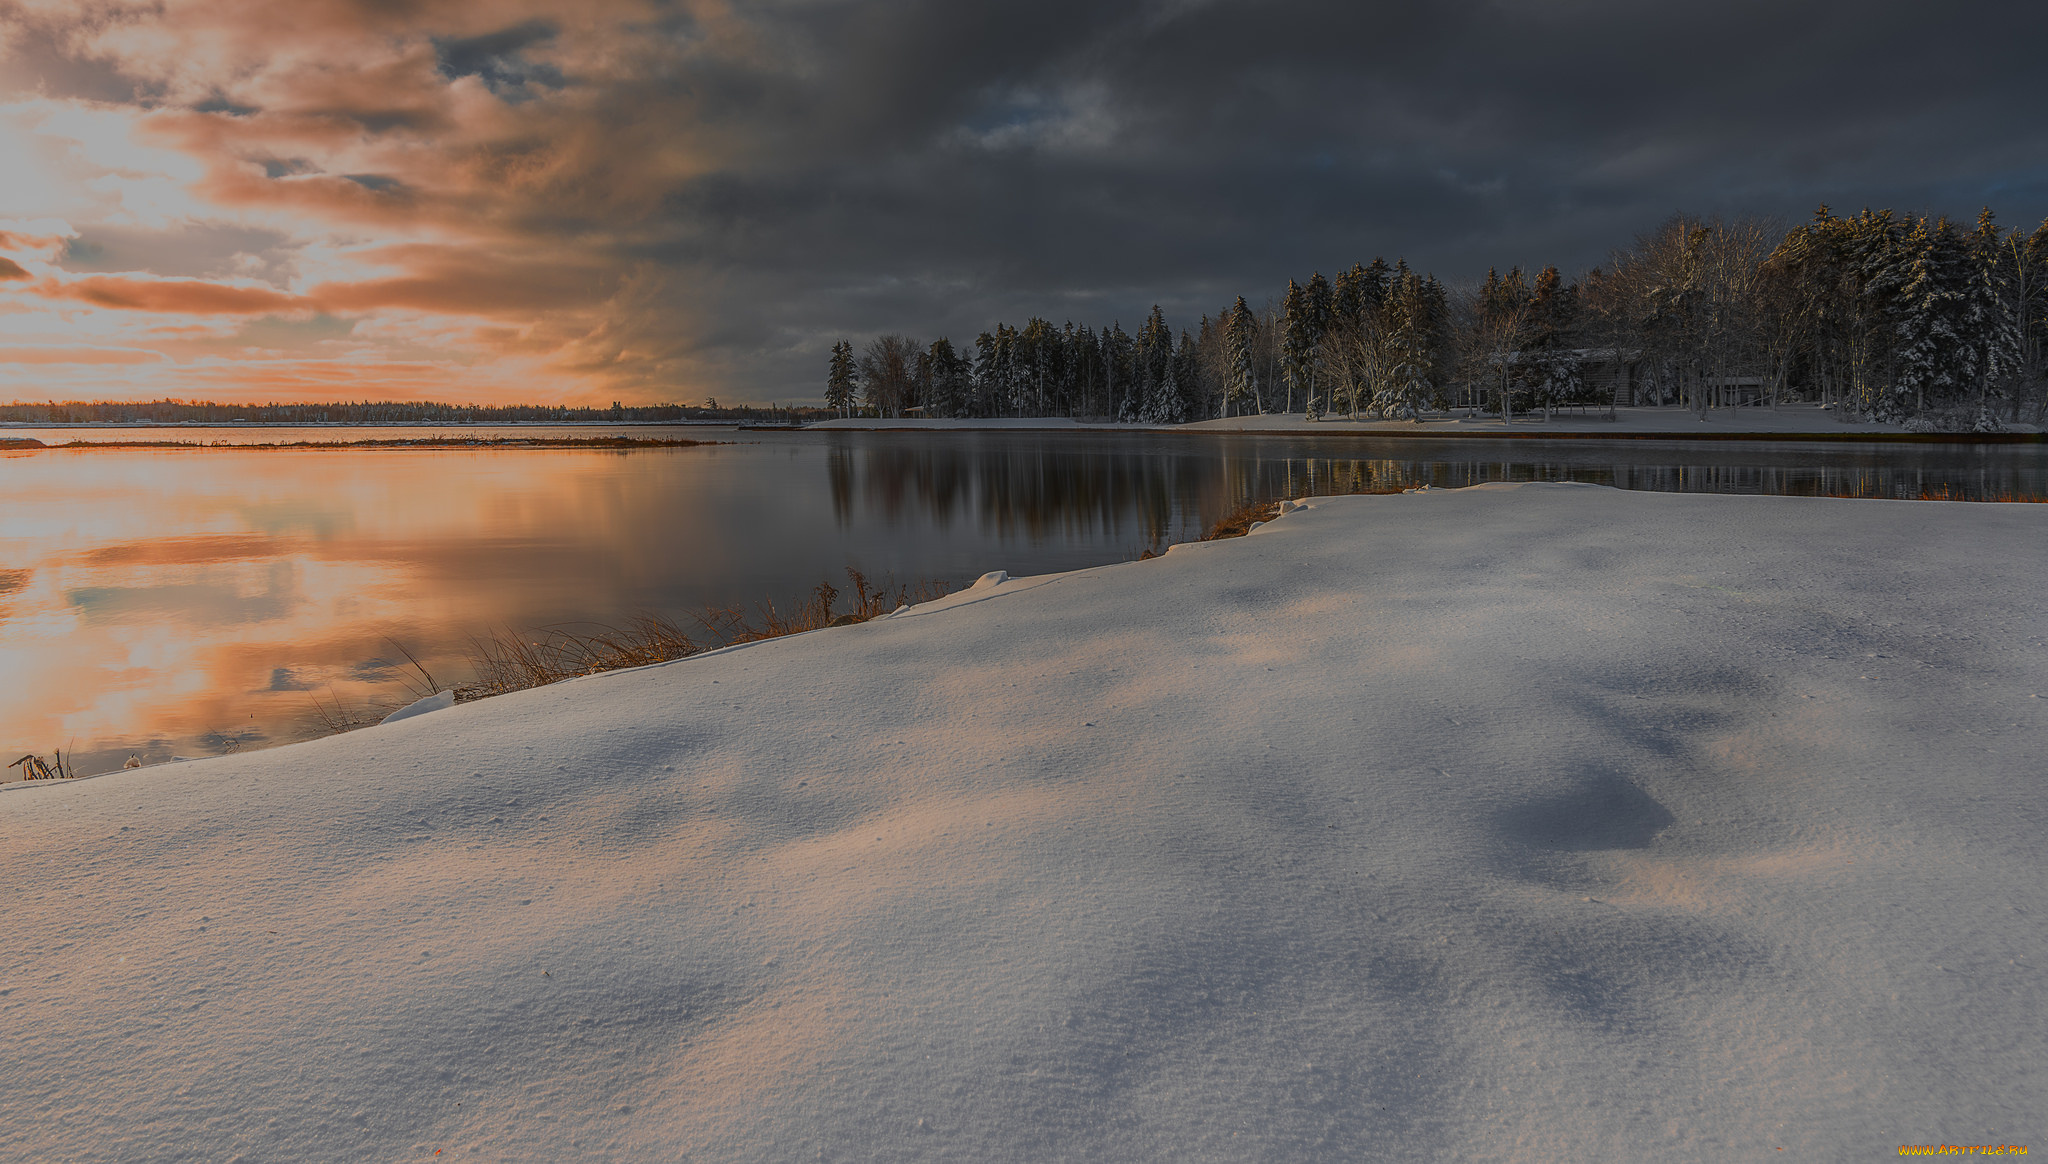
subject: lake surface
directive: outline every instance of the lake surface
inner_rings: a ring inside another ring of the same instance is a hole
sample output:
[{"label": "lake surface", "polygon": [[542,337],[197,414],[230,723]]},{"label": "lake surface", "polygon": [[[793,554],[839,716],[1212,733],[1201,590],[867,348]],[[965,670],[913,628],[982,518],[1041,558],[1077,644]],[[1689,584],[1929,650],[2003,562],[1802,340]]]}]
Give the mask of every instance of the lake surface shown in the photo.
[{"label": "lake surface", "polygon": [[[294,429],[236,426],[224,429],[4,429],[47,441],[182,440],[220,445],[182,449],[62,449],[0,454],[0,746],[12,757],[64,747],[83,771],[271,744],[323,733],[315,704],[364,712],[404,704],[420,681],[397,647],[410,651],[444,686],[467,680],[471,637],[566,624],[617,624],[643,611],[684,618],[709,606],[788,604],[852,564],[876,578],[961,584],[992,568],[1026,575],[1120,561],[1200,533],[1242,499],[1507,480],[1579,480],[1639,489],[1907,498],[2048,497],[2048,449],[2042,446],[1476,440],[1115,433],[859,433],[643,427]],[[730,443],[632,450],[441,448],[282,450],[232,447],[264,441],[612,434],[693,438]]]}]

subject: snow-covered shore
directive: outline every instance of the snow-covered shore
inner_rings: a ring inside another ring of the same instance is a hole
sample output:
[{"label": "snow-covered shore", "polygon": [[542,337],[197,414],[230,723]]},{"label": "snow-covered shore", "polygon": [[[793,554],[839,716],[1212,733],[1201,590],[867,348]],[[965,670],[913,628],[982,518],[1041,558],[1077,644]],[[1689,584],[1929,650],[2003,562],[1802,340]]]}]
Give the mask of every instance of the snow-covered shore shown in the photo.
[{"label": "snow-covered shore", "polygon": [[1162,559],[985,586],[885,619],[510,695],[308,744],[1,795],[0,1158],[12,1160],[792,1159],[1866,1159],[1914,1143],[2030,1143],[2048,1087],[2048,865],[2043,862],[2048,507],[1656,494],[1537,484],[1319,501],[1242,539],[1177,547]]},{"label": "snow-covered shore", "polygon": [[1353,420],[1339,416],[1311,422],[1301,413],[1243,416],[1174,425],[1087,424],[1068,418],[997,418],[993,419],[851,418],[808,425],[812,429],[927,430],[987,429],[1224,432],[1331,436],[1347,434],[1455,437],[1585,437],[1642,438],[1651,436],[1690,439],[1736,436],[1831,437],[1904,433],[1899,424],[1857,420],[1844,423],[1835,413],[1814,405],[1787,405],[1773,408],[1746,407],[1709,410],[1705,417],[1678,408],[1622,407],[1609,414],[1599,409],[1558,412],[1546,420],[1540,413],[1515,417],[1510,423],[1495,415],[1465,417],[1462,413],[1427,418],[1423,421]]}]

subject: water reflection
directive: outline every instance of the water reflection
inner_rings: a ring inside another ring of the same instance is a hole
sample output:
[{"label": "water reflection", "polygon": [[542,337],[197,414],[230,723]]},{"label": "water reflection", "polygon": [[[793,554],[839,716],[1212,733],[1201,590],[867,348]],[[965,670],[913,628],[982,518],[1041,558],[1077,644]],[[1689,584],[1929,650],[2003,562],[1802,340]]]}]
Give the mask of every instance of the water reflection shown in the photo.
[{"label": "water reflection", "polygon": [[2039,499],[2048,485],[2048,451],[2038,446],[1824,446],[1791,444],[1732,446],[1716,442],[1649,442],[1621,445],[1580,442],[1449,442],[1432,439],[1153,437],[928,437],[894,434],[833,447],[828,455],[834,512],[843,523],[867,512],[900,524],[927,524],[942,530],[970,520],[987,532],[1034,542],[1128,534],[1147,545],[1192,536],[1236,502],[1249,498],[1390,492],[1422,485],[1455,488],[1491,482],[1578,481],[1635,490],[1910,499]]},{"label": "water reflection", "polygon": [[2042,497],[2048,476],[2040,446],[1735,446],[1048,434],[725,434],[740,444],[652,450],[57,450],[0,456],[0,746],[17,754],[75,746],[83,770],[114,768],[132,751],[151,761],[299,738],[317,732],[314,703],[363,711],[402,703],[426,683],[400,646],[445,685],[466,678],[466,643],[474,634],[582,621],[616,622],[643,611],[682,617],[709,604],[791,599],[852,563],[876,576],[961,582],[994,567],[1028,574],[1117,561],[1199,533],[1240,499],[1528,480],[1578,480],[1638,489],[1895,497]]}]

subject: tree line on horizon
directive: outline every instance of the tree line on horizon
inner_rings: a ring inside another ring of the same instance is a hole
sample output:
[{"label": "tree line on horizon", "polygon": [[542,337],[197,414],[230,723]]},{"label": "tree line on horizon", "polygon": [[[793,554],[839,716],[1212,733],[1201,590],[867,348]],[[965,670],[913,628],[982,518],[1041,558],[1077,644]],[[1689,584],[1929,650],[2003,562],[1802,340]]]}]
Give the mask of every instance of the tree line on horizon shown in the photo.
[{"label": "tree line on horizon", "polygon": [[0,424],[136,423],[213,425],[231,423],[343,424],[441,423],[450,424],[609,423],[675,423],[695,421],[788,422],[824,419],[824,410],[795,406],[719,406],[715,398],[702,405],[673,404],[627,405],[615,401],[610,408],[584,406],[451,404],[431,401],[383,401],[238,404],[168,399],[138,402],[80,401],[0,404]]},{"label": "tree line on horizon", "polygon": [[1134,336],[1114,321],[1106,326],[999,323],[963,351],[945,337],[926,344],[897,333],[877,336],[857,353],[849,341],[835,343],[826,374],[825,406],[836,415],[975,417],[1070,416],[1163,424],[1270,411],[1399,419],[1457,408],[1500,412],[1615,403],[1669,404],[1699,411],[1739,403],[1815,402],[1844,416],[1898,422],[1917,428],[1986,431],[2048,414],[2048,220],[2030,233],[2000,229],[1988,208],[1968,230],[1949,219],[1869,210],[1842,218],[1823,205],[1810,221],[1788,229],[1764,219],[1706,220],[1676,216],[1572,280],[1551,265],[1535,273],[1490,270],[1481,284],[1459,292],[1401,262],[1354,264],[1331,279],[1290,280],[1280,300],[1254,311],[1243,298],[1175,334],[1157,305]]}]

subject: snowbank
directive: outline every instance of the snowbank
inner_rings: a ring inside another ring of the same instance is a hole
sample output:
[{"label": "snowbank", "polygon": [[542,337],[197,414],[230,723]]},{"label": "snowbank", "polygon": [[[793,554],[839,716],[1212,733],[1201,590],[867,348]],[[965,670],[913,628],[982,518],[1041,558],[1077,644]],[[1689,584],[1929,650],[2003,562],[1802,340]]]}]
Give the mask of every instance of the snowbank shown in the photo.
[{"label": "snowbank", "polygon": [[806,429],[847,430],[1045,430],[1076,431],[1088,429],[1116,429],[1133,427],[1098,423],[1084,423],[1068,417],[975,418],[872,418],[857,417],[829,420],[806,425]]},{"label": "snowbank", "polygon": [[1318,501],[1239,540],[1177,547],[1160,560],[985,585],[890,618],[484,701],[318,742],[0,796],[0,865],[10,894],[0,934],[0,1159],[197,1159],[832,1160],[1867,1159],[1923,1143],[2029,1143],[2048,1087],[2043,797],[2048,507],[1647,494],[1559,484]]},{"label": "snowbank", "polygon": [[1843,422],[1835,412],[1813,405],[1788,405],[1777,407],[1711,408],[1703,417],[1687,409],[1670,407],[1624,407],[1613,409],[1611,419],[1606,409],[1559,411],[1546,420],[1541,413],[1519,414],[1509,423],[1495,414],[1467,418],[1461,413],[1425,421],[1351,420],[1338,415],[1309,423],[1302,414],[1276,414],[1211,420],[1180,427],[1214,431],[1333,433],[1366,431],[1399,435],[1430,434],[1499,435],[1510,433],[1537,437],[1544,434],[1637,437],[1653,434],[1673,436],[1899,434],[1905,430],[1898,424],[1859,420]]},{"label": "snowbank", "polygon": [[[1899,424],[1864,421],[1842,422],[1835,413],[1815,405],[1712,409],[1703,418],[1687,409],[1664,407],[1625,407],[1613,410],[1612,418],[1603,410],[1559,412],[1546,421],[1540,412],[1504,421],[1497,415],[1466,418],[1462,413],[1423,421],[1352,420],[1339,416],[1310,422],[1301,413],[1243,416],[1174,425],[1142,425],[1076,421],[1069,418],[903,419],[852,418],[807,425],[812,429],[919,430],[1038,429],[1128,431],[1144,430],[1279,433],[1328,436],[1355,433],[1398,435],[1533,436],[1600,436],[1636,438],[1653,435],[1696,439],[1703,436],[1893,434],[1905,432]],[[2033,431],[2029,426],[2017,426],[2014,431]]]}]

